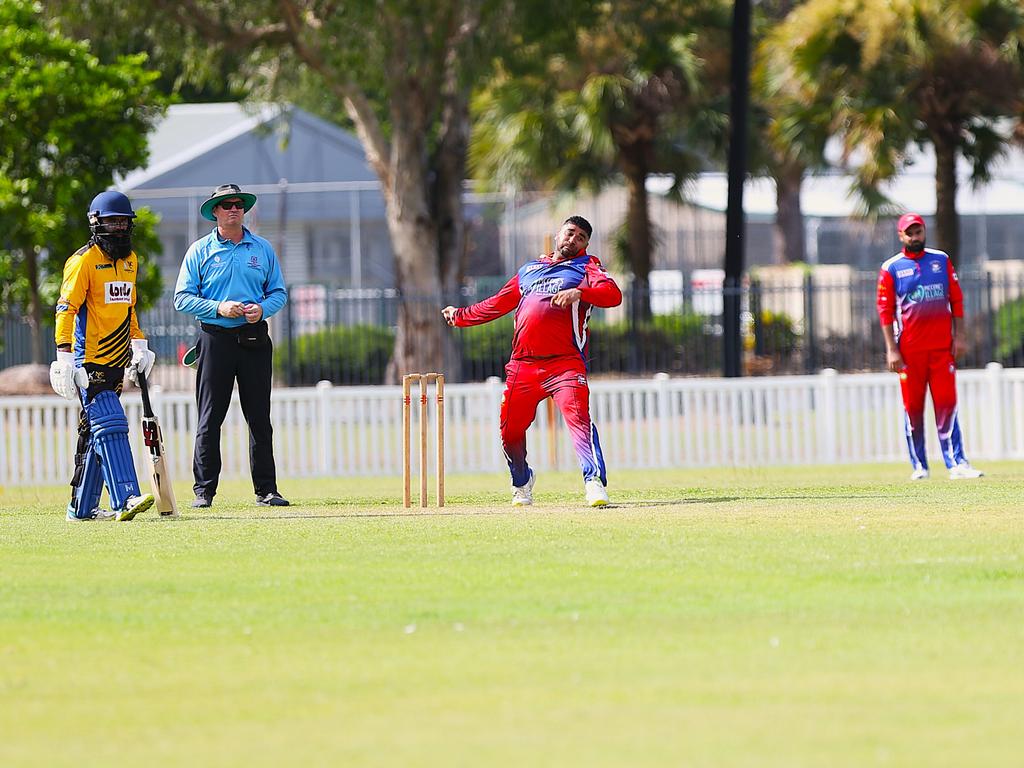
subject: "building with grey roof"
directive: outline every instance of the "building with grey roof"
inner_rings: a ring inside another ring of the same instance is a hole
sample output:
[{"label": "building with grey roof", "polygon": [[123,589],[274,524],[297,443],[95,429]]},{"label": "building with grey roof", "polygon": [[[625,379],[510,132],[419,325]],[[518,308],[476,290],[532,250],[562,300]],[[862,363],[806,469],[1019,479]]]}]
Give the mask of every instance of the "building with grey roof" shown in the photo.
[{"label": "building with grey roof", "polygon": [[216,103],[173,105],[150,137],[150,164],[125,176],[117,186],[138,205],[149,207],[162,217],[158,232],[164,251],[159,261],[168,286],[174,283],[185,248],[213,226],[199,215],[199,206],[215,186],[231,181],[258,195],[259,201],[247,217],[247,226],[275,244],[287,283],[328,282],[351,288],[390,287],[393,283],[393,256],[385,221],[385,209],[377,177],[367,163],[360,142],[351,133],[293,106]]}]

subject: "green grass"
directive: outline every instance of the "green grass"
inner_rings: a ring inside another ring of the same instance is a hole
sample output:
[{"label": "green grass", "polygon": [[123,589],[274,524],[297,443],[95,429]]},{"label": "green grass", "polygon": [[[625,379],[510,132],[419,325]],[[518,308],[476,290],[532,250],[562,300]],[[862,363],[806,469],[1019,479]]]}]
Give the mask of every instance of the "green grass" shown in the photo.
[{"label": "green grass", "polygon": [[148,515],[130,524],[64,522],[64,488],[0,490],[0,766],[171,765],[999,766],[1020,765],[1024,701],[1024,472],[1018,464],[1002,464],[981,481],[953,483],[940,477],[911,486],[905,466],[615,473],[610,488],[615,508],[585,510],[578,476],[540,475],[532,510],[510,510],[506,477],[448,477],[449,507],[425,513],[400,508],[398,480],[281,481],[281,488],[299,505],[285,510],[254,508],[244,484],[227,486],[213,509],[165,522]]}]

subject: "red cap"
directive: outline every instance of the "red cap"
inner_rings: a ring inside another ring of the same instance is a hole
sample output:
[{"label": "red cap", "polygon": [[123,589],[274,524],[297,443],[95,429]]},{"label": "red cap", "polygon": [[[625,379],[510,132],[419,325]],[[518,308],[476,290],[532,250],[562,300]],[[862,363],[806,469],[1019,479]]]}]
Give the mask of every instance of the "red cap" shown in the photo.
[{"label": "red cap", "polygon": [[906,213],[901,216],[898,221],[897,228],[898,232],[901,233],[905,232],[907,228],[915,224],[920,224],[923,228],[925,225],[924,219],[919,214],[913,213]]}]

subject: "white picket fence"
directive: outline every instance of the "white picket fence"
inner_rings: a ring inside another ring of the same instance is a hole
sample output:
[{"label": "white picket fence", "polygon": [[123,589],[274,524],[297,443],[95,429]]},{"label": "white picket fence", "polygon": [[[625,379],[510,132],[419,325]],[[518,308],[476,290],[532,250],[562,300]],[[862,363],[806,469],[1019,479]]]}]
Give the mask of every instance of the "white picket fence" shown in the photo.
[{"label": "white picket fence", "polygon": [[[672,379],[663,374],[647,380],[592,381],[592,411],[610,471],[626,468],[740,466],[839,463],[906,460],[898,382],[892,374],[840,374],[826,370],[819,375],[733,379]],[[323,381],[318,387],[274,390],[272,412],[278,477],[401,475],[401,387],[334,387]],[[54,396],[4,398],[0,403],[0,485],[67,483],[72,470],[79,407]],[[960,417],[970,459],[1024,459],[1024,371],[991,364],[984,370],[965,370],[958,373]],[[496,380],[482,384],[450,384],[446,389],[446,472],[504,472],[505,464],[498,440],[498,413],[503,384]],[[190,478],[196,409],[192,393],[153,392],[154,405],[163,427],[170,468],[176,479]],[[528,436],[531,464],[540,469],[570,469],[577,466],[567,430],[543,403]],[[236,399],[230,410],[222,432],[223,478],[248,477],[248,434]],[[140,475],[145,478],[145,454],[138,428],[142,405],[136,392],[123,395]],[[928,404],[930,455],[940,461]],[[413,410],[413,461],[415,466],[417,411]],[[434,436],[434,415],[431,403],[430,437]]]}]

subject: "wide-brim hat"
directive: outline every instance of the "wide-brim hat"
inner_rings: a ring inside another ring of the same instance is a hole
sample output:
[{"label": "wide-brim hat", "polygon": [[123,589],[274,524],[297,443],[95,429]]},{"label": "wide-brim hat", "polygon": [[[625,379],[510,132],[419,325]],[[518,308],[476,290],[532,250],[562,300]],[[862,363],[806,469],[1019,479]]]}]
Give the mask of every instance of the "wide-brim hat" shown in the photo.
[{"label": "wide-brim hat", "polygon": [[201,215],[206,219],[212,221],[216,221],[216,217],[213,214],[213,208],[225,199],[235,197],[239,198],[243,201],[244,207],[244,211],[247,212],[255,205],[257,198],[254,194],[242,192],[239,186],[235,184],[223,184],[214,189],[209,198],[202,203],[200,210]]}]

